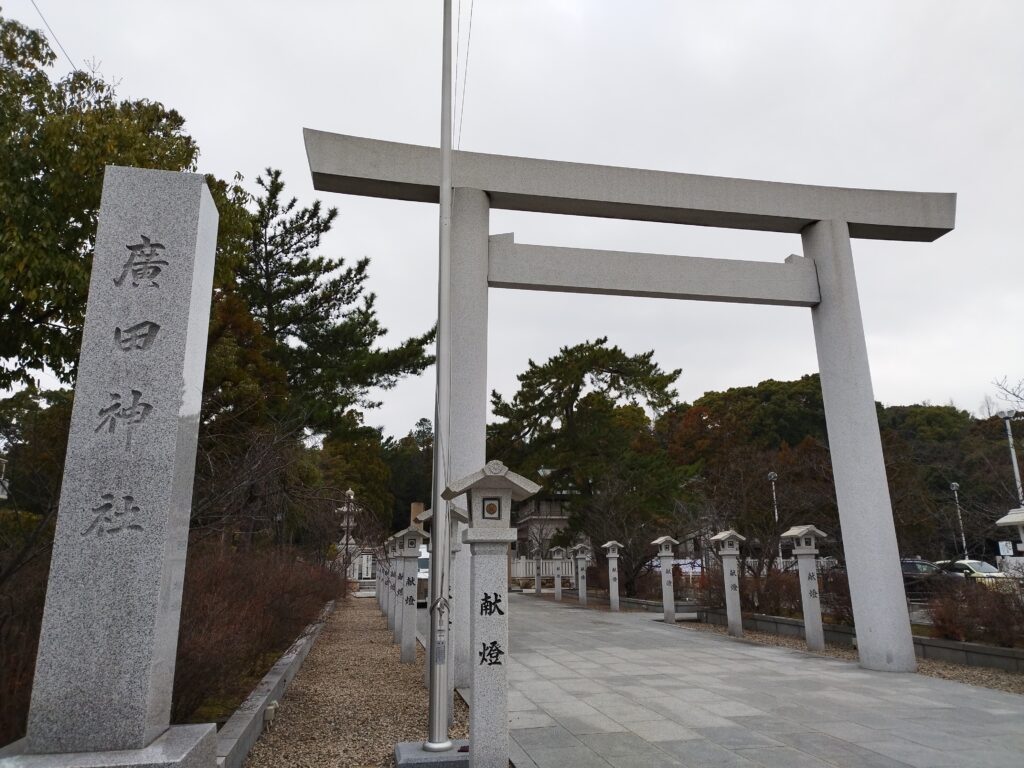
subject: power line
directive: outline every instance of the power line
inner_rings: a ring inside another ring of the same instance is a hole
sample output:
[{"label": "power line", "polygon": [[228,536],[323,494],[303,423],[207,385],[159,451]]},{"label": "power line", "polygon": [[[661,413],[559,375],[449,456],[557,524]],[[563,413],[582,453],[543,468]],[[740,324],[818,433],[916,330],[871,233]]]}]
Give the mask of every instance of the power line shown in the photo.
[{"label": "power line", "polygon": [[473,20],[474,0],[471,0],[467,38],[466,57],[463,72],[463,80],[457,136],[456,149],[461,147],[462,126],[464,114],[465,99],[466,89],[468,81],[468,70],[471,47],[472,25]]},{"label": "power line", "polygon": [[71,65],[76,71],[80,71],[81,68],[77,66],[61,43],[36,2],[36,0],[30,0],[33,6],[36,10],[57,46]]}]

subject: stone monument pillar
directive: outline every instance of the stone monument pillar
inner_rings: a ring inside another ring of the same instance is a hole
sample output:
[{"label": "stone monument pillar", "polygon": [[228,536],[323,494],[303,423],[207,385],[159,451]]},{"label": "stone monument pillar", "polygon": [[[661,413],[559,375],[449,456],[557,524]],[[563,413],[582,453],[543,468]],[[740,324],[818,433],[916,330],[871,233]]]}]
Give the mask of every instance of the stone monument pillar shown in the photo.
[{"label": "stone monument pillar", "polygon": [[655,540],[651,543],[659,547],[659,553],[661,572],[663,607],[663,619],[665,623],[670,625],[675,623],[675,605],[673,575],[673,567],[674,555],[673,546],[678,544],[678,540],[666,535]]},{"label": "stone monument pillar", "polygon": [[471,691],[469,733],[471,768],[507,768],[509,757],[508,713],[507,700],[508,627],[507,606],[508,568],[507,557],[509,545],[516,539],[516,531],[510,527],[511,502],[525,499],[539,491],[540,486],[510,471],[500,461],[491,461],[482,469],[450,485],[442,496],[450,500],[467,493],[470,517],[469,528],[463,533],[463,541],[471,547],[471,607],[470,639],[474,657]]},{"label": "stone monument pillar", "polygon": [[555,600],[560,602],[562,598],[562,582],[565,551],[563,547],[554,547],[549,550],[549,556],[553,559],[554,577],[554,590]]},{"label": "stone monument pillar", "polygon": [[824,650],[825,645],[820,602],[820,594],[816,562],[817,548],[817,539],[828,537],[825,533],[811,525],[793,526],[783,533],[781,537],[792,539],[794,544],[794,554],[797,558],[800,583],[806,642],[808,649],[814,651]]},{"label": "stone monument pillar", "polygon": [[401,532],[404,545],[403,588],[404,592],[401,609],[400,631],[401,663],[414,663],[416,659],[417,590],[418,558],[421,544],[426,536],[417,528],[410,527]]},{"label": "stone monument pillar", "polygon": [[746,540],[732,529],[713,535],[709,540],[717,546],[717,550],[722,559],[725,593],[725,598],[728,626],[728,634],[734,637],[742,637],[743,631],[739,586],[738,560],[740,543]]},{"label": "stone monument pillar", "polygon": [[619,550],[623,545],[613,539],[601,546],[607,550],[608,570],[609,598],[610,610],[614,612],[619,611],[619,599],[618,566]]},{"label": "stone monument pillar", "polygon": [[202,175],[107,166],[105,174],[72,416],[26,738],[5,750],[18,766],[215,766],[216,736],[213,724],[168,727],[191,506],[218,219],[214,203]]},{"label": "stone monument pillar", "polygon": [[534,591],[535,595],[540,596],[542,593],[542,549],[539,544],[535,546],[534,553],[535,575]]}]

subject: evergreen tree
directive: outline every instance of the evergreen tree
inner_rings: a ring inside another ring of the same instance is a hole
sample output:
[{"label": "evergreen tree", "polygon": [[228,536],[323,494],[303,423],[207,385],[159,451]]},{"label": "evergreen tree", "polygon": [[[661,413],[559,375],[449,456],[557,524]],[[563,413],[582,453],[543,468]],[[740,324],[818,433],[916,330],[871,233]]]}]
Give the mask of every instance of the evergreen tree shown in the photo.
[{"label": "evergreen tree", "polygon": [[180,171],[194,170],[198,151],[195,143],[184,131],[184,119],[176,112],[148,100],[118,101],[114,88],[96,75],[78,70],[54,82],[47,73],[56,58],[42,33],[0,16],[0,328],[0,389],[31,381],[45,367],[66,382],[73,380],[80,345],[104,167],[109,164]]},{"label": "evergreen tree", "polygon": [[307,424],[318,432],[344,430],[351,421],[345,414],[379,405],[367,398],[371,388],[392,388],[402,376],[421,372],[434,361],[425,348],[433,340],[433,330],[391,348],[378,348],[376,344],[386,333],[375,313],[375,295],[364,290],[370,261],[366,257],[347,267],[343,259],[331,260],[317,253],[323,235],[329,232],[337,216],[337,209],[323,210],[319,201],[300,208],[296,198],[285,198],[281,171],[267,168],[265,177],[256,179],[261,192],[255,200],[248,258],[238,271],[238,289],[267,336],[274,342],[272,357],[286,372],[294,400],[303,409]]}]

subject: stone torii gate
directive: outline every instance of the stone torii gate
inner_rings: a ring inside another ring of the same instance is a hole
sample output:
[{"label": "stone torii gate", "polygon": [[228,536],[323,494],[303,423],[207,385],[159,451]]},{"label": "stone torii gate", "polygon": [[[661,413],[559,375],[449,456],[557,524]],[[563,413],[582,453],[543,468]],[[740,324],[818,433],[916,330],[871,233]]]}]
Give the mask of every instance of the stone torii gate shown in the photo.
[{"label": "stone torii gate", "polygon": [[[460,477],[485,464],[487,315],[489,287],[810,307],[861,663],[867,669],[902,672],[916,667],[876,414],[851,249],[851,238],[931,242],[954,228],[956,195],[825,187],[602,166],[456,151],[452,159],[454,186],[451,226],[449,401],[440,405],[450,420],[449,447],[451,477]],[[516,243],[512,235],[489,236],[489,210],[493,208],[801,234],[804,254],[773,263],[551,247]],[[306,150],[316,190],[433,203],[439,202],[440,157],[437,149],[304,129]],[[453,621],[456,685],[468,684],[468,602],[459,599],[469,563],[455,564]]]}]

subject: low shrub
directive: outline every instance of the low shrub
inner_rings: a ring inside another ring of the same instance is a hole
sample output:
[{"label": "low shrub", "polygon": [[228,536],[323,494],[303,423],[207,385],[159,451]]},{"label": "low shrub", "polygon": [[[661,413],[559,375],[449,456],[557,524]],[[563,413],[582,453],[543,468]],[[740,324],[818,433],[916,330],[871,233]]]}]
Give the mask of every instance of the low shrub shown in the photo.
[{"label": "low shrub", "polygon": [[0,589],[0,747],[24,735],[25,730],[44,604],[49,562],[48,556],[33,561],[13,575]]},{"label": "low shrub", "polygon": [[966,580],[937,595],[928,605],[935,634],[942,638],[960,641],[981,642],[1006,647],[1014,647],[1024,639],[1024,595],[1018,582],[1007,580],[989,585],[983,585],[970,580]]},{"label": "low shrub", "polygon": [[[315,618],[327,601],[341,594],[343,583],[338,573],[300,561],[297,553],[286,550],[240,552],[217,546],[199,546],[190,550],[186,571],[172,705],[172,723],[189,722],[204,703],[214,699],[236,704],[246,697],[254,682]],[[198,720],[210,716],[206,711]]]}]

